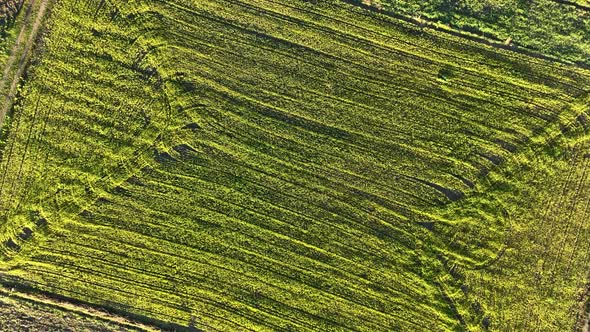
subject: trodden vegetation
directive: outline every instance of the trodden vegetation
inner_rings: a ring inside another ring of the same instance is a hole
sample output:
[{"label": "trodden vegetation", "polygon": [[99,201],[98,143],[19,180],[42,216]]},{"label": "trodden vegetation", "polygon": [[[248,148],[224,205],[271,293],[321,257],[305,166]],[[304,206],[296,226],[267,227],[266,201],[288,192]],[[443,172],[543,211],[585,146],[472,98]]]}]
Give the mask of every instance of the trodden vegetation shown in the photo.
[{"label": "trodden vegetation", "polygon": [[322,331],[571,330],[583,315],[585,285],[590,267],[587,166],[590,161],[587,139],[590,75],[588,70],[493,47],[420,26],[341,1],[237,0],[102,1],[62,0],[54,4],[38,62],[33,65],[15,107],[0,165],[0,280],[114,311],[165,329],[214,331],[261,330]]}]

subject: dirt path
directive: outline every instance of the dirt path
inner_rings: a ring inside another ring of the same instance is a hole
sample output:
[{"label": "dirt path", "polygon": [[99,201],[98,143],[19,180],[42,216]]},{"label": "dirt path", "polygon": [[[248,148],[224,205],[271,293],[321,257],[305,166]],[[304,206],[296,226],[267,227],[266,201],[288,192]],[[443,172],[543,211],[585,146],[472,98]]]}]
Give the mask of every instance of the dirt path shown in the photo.
[{"label": "dirt path", "polygon": [[[95,328],[100,327],[101,323],[108,323],[110,330],[118,327],[117,331],[131,331],[156,332],[160,331],[158,328],[131,320],[128,318],[120,316],[82,304],[77,304],[69,302],[64,298],[52,298],[46,295],[17,289],[0,284],[0,316],[4,313],[10,313],[14,321],[26,321],[32,319],[46,318],[49,325],[54,324],[66,329],[68,323],[74,324],[78,323],[80,327],[84,327],[85,323],[93,322],[91,327]],[[33,321],[28,323],[34,326],[33,330],[40,327],[45,324]],[[60,319],[52,319],[56,316],[61,316]],[[69,320],[62,319],[69,315]],[[0,320],[0,330],[3,325]],[[77,318],[71,317],[75,314]]]},{"label": "dirt path", "polygon": [[[26,11],[23,25],[11,50],[11,53],[6,63],[0,85],[0,91],[4,91],[9,83],[9,88],[0,106],[0,129],[3,124],[6,114],[10,109],[20,80],[26,67],[29,57],[31,48],[32,48],[49,4],[51,0],[42,0],[38,10],[36,11],[36,15],[33,22],[32,18],[35,7],[36,0],[31,0]],[[30,27],[30,33],[27,40],[26,37],[27,31]]]}]

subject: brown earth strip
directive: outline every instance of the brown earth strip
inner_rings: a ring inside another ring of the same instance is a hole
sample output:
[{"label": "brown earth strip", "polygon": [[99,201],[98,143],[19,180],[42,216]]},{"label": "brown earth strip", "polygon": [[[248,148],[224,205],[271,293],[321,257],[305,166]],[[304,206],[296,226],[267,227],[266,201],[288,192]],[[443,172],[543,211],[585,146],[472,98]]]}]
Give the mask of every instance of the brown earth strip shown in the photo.
[{"label": "brown earth strip", "polygon": [[113,331],[138,331],[152,332],[160,330],[150,326],[130,321],[124,318],[88,307],[75,305],[47,297],[18,291],[13,288],[0,287],[0,316],[4,318],[0,323],[0,330],[7,328],[14,328],[28,330],[42,330],[65,331],[79,330],[108,332]]},{"label": "brown earth strip", "polygon": [[[8,111],[10,110],[20,79],[24,73],[27,64],[30,57],[30,52],[34,44],[50,2],[50,0],[42,0],[39,8],[36,13],[36,17],[32,20],[33,13],[36,0],[31,0],[28,6],[25,14],[24,23],[12,48],[10,56],[7,61],[0,84],[0,91],[4,90],[9,83],[10,87],[2,103],[0,110],[0,127],[1,127]],[[27,29],[31,27],[29,38],[25,41]],[[11,72],[16,63],[16,74],[11,77]]]}]

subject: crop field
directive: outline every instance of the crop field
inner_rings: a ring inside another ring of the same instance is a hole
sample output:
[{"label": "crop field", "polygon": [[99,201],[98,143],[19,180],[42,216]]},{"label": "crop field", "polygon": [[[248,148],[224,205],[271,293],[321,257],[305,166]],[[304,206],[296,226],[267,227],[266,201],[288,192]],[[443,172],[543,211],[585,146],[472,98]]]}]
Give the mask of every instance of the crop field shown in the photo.
[{"label": "crop field", "polygon": [[0,157],[0,281],[92,306],[170,331],[566,331],[583,325],[590,258],[590,141],[590,70],[489,45],[417,25],[345,1],[241,0],[54,0],[44,36],[15,102]]}]

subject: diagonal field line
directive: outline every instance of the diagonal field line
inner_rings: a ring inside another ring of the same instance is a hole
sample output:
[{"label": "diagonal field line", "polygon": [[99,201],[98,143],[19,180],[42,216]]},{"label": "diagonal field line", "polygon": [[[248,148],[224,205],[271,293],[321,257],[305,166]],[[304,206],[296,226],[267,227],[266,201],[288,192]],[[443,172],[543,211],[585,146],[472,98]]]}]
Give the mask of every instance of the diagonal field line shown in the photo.
[{"label": "diagonal field line", "polygon": [[[10,88],[3,101],[0,110],[0,129],[4,122],[5,117],[12,104],[20,78],[23,74],[26,66],[29,53],[33,45],[50,0],[42,0],[42,1],[32,26],[32,30],[28,38],[25,43],[25,32],[31,23],[31,17],[36,0],[32,0],[26,12],[23,26],[11,51],[11,54],[6,64],[0,86],[0,91],[4,90],[7,84],[10,83]],[[15,74],[11,80],[10,72],[18,58],[18,66]],[[20,58],[18,56],[20,48],[24,48]]]}]

